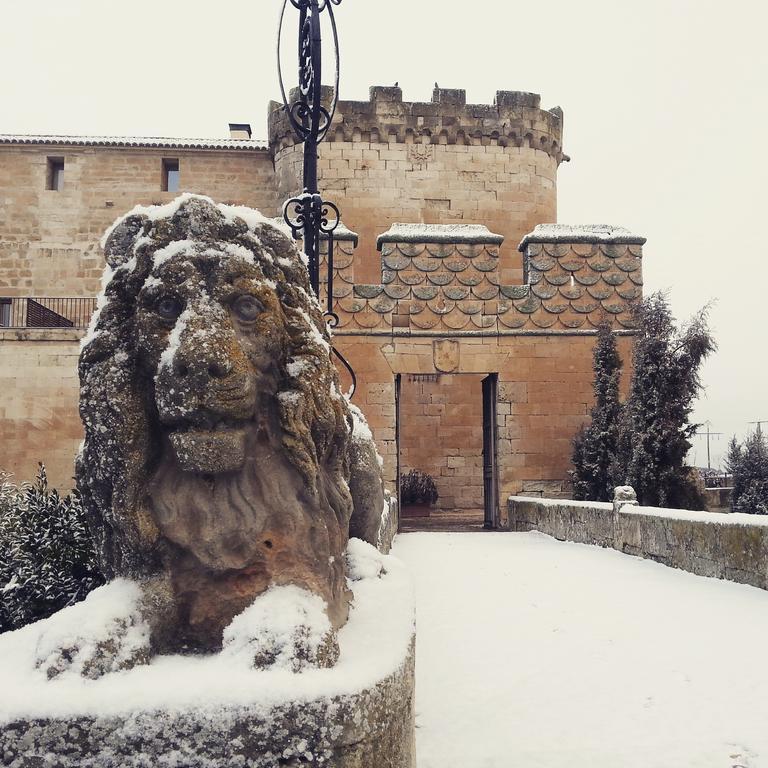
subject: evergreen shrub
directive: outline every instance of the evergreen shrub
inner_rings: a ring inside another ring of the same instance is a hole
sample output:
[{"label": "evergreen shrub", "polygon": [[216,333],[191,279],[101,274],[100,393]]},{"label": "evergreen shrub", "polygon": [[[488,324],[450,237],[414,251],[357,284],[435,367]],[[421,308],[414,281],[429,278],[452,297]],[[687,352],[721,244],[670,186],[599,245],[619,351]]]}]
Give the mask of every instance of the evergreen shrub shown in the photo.
[{"label": "evergreen shrub", "polygon": [[63,497],[54,489],[49,489],[45,469],[41,463],[35,483],[15,486],[6,475],[0,481],[0,632],[12,630],[48,616],[64,607],[82,600],[90,591],[105,582],[97,566],[94,544],[87,527],[80,499],[76,492]]}]

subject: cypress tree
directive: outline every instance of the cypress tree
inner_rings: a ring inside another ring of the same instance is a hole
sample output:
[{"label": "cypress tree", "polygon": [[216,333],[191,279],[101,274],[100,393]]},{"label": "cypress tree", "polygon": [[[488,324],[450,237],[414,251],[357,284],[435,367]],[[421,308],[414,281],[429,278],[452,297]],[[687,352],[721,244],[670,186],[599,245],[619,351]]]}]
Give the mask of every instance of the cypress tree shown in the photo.
[{"label": "cypress tree", "polygon": [[622,363],[619,356],[614,335],[609,324],[605,322],[598,327],[598,334],[593,356],[594,383],[594,403],[591,413],[591,422],[578,433],[573,444],[573,459],[574,470],[572,474],[574,499],[607,501],[612,499],[614,483],[613,478],[619,434],[619,421],[622,407],[619,398],[619,385]]},{"label": "cypress tree", "polygon": [[768,445],[762,431],[755,431],[741,445],[733,438],[729,447],[727,466],[733,477],[733,489],[731,499],[731,507],[733,511],[757,514],[768,514]]},{"label": "cypress tree", "polygon": [[676,327],[665,293],[656,293],[645,299],[636,309],[635,321],[638,332],[633,355],[633,375],[622,430],[619,464],[626,473],[626,482],[634,487],[641,504],[665,507],[704,508],[703,499],[689,476],[689,471],[683,464],[697,426],[688,422],[694,400],[701,388],[699,370],[705,358],[717,348],[707,323],[708,307],[703,309],[681,328]]}]

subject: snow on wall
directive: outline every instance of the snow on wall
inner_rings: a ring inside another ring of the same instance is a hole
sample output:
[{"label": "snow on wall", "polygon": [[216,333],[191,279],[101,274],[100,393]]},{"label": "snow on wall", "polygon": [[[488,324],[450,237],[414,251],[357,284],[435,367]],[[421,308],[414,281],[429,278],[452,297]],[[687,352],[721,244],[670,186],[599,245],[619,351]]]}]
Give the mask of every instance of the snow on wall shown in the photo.
[{"label": "snow on wall", "polygon": [[656,517],[716,525],[768,527],[768,516],[743,513],[718,513],[703,511],[698,511],[671,509],[642,506],[623,506],[620,514],[627,515],[638,515]]},{"label": "snow on wall", "polygon": [[696,574],[724,579],[768,589],[768,518],[759,515],[715,513],[636,506],[624,504],[615,512],[612,504],[513,496],[508,499],[510,531],[538,530],[559,539],[614,548],[626,553],[654,560]]}]

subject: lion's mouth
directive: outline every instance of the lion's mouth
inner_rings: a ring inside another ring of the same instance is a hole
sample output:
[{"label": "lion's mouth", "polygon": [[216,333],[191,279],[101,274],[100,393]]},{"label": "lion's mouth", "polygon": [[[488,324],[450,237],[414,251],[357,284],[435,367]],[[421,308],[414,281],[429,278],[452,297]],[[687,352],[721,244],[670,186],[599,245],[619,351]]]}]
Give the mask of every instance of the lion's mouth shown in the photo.
[{"label": "lion's mouth", "polygon": [[225,421],[212,421],[177,428],[169,433],[170,443],[180,467],[185,471],[197,473],[214,474],[224,472],[236,471],[242,468],[246,454],[245,439],[246,431],[242,423],[236,424]]}]

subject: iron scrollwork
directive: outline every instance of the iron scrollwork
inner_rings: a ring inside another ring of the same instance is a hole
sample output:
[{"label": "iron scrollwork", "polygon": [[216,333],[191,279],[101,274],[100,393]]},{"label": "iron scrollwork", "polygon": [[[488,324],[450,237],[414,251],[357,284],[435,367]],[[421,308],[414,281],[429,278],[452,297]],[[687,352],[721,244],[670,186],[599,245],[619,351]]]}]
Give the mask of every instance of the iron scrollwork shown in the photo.
[{"label": "iron scrollwork", "polygon": [[[317,172],[317,150],[331,125],[337,105],[339,85],[339,56],[338,37],[333,7],[340,4],[342,0],[283,0],[278,37],[278,70],[281,93],[286,114],[298,143],[304,143],[303,190],[301,194],[286,201],[283,207],[283,217],[290,228],[295,239],[302,239],[312,288],[316,296],[320,299],[320,239],[327,239],[327,308],[324,314],[330,328],[335,328],[340,320],[333,310],[333,275],[334,231],[340,222],[340,211],[334,203],[324,200],[318,189]],[[299,13],[298,40],[298,87],[296,100],[289,104],[282,74],[280,49],[285,12],[289,2]],[[327,13],[332,32],[335,56],[335,84],[331,104],[327,108],[322,102],[322,49],[321,16],[323,12]],[[348,396],[352,398],[356,385],[356,377],[349,363],[334,347],[333,352],[351,376],[352,386]]]}]

